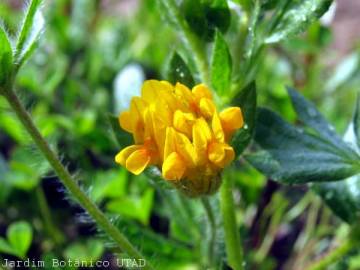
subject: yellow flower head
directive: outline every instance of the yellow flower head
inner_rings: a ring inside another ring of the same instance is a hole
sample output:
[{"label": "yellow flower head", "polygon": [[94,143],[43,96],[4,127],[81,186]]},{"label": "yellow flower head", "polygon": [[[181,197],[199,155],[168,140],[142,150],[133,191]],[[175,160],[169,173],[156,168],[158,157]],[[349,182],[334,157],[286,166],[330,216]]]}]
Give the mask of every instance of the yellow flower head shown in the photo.
[{"label": "yellow flower head", "polygon": [[132,134],[134,139],[134,144],[125,148],[116,155],[115,161],[134,174],[138,175],[151,165],[156,166],[161,170],[163,178],[171,182],[191,196],[195,196],[203,194],[210,194],[217,190],[220,184],[220,174],[224,167],[233,161],[235,154],[233,149],[228,143],[233,133],[244,125],[240,107],[230,107],[218,113],[210,91],[204,84],[197,85],[191,90],[178,82],[175,86],[165,81],[148,80],[144,82],[141,93],[141,97],[133,97],[128,111],[122,112],[119,117],[120,126],[126,131]]}]

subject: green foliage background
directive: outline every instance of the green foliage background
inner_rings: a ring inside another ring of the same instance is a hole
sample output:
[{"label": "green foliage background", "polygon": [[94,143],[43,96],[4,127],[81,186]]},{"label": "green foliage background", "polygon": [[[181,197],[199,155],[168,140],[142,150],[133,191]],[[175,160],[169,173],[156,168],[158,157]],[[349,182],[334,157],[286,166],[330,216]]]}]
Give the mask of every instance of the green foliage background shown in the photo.
[{"label": "green foliage background", "polygon": [[[16,87],[42,133],[61,156],[68,168],[79,180],[90,197],[105,211],[140,250],[152,260],[157,269],[197,269],[205,266],[204,250],[209,242],[210,229],[199,200],[191,200],[167,186],[163,180],[145,175],[134,177],[114,163],[114,156],[129,139],[114,131],[120,102],[117,91],[124,88],[135,92],[134,85],[140,84],[132,78],[119,85],[115,83],[116,76],[135,63],[138,77],[184,81],[189,87],[207,77],[197,73],[196,53],[208,55],[208,81],[219,97],[219,107],[233,102],[243,108],[249,130],[235,136],[234,146],[238,154],[249,144],[254,127],[255,138],[245,150],[245,158],[239,158],[228,174],[234,179],[237,217],[241,223],[240,232],[249,269],[300,269],[328,249],[331,244],[343,241],[357,224],[360,210],[358,198],[359,182],[351,179],[346,189],[342,182],[324,183],[308,186],[308,182],[342,180],[349,177],[354,179],[359,171],[358,159],[353,167],[329,172],[329,151],[333,154],[334,167],[343,164],[339,156],[356,160],[358,154],[332,131],[325,135],[328,122],[324,119],[306,119],[306,110],[315,109],[300,96],[288,95],[285,86],[292,86],[308,99],[313,101],[339,134],[343,134],[352,117],[360,79],[360,53],[357,47],[337,66],[327,65],[326,58],[335,52],[330,49],[333,38],[330,28],[321,24],[318,19],[328,8],[332,1],[232,1],[230,10],[226,1],[182,1],[175,13],[168,4],[173,1],[139,1],[138,6],[127,13],[121,4],[96,0],[46,0],[43,9],[46,27],[32,56],[19,71]],[[53,258],[80,258],[84,260],[113,259],[116,252],[110,240],[97,231],[82,210],[75,205],[32,142],[4,99],[0,95],[0,236],[0,258],[35,258],[49,261]],[[0,16],[9,35],[16,36],[24,12],[12,1],[1,1]],[[217,195],[210,200],[216,215],[216,262],[219,269],[226,269],[222,224]],[[350,255],[337,263],[330,269],[358,269],[360,258],[355,248]],[[262,108],[255,117],[255,85],[256,81],[257,106],[270,108],[287,121],[305,128],[293,138],[288,136],[296,128]],[[301,143],[317,131],[324,131],[313,148],[306,149]],[[182,35],[194,41],[192,47],[181,41]],[[0,52],[7,37],[0,32]],[[332,141],[336,149],[328,149],[323,140]],[[275,155],[282,166],[273,169]],[[0,83],[5,79],[6,70],[0,70]],[[325,169],[317,174],[312,173],[320,164]],[[302,184],[298,186],[281,185],[277,182]],[[295,152],[304,156],[299,159],[293,156]],[[318,156],[323,151],[324,164]],[[9,60],[0,58],[2,64]]]}]

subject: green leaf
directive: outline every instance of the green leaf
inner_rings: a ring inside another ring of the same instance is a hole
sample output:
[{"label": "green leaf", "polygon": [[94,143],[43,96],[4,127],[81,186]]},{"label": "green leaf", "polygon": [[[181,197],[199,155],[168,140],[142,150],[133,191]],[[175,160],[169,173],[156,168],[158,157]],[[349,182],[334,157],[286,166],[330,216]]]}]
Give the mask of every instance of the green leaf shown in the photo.
[{"label": "green leaf", "polygon": [[25,144],[28,140],[28,136],[25,132],[24,134],[24,129],[20,121],[16,118],[7,110],[4,110],[0,112],[0,119],[1,119],[0,123],[0,127],[1,131],[5,133],[9,136],[15,141],[20,144]]},{"label": "green leaf", "polygon": [[241,108],[245,122],[244,127],[235,133],[232,140],[232,144],[237,155],[240,155],[244,150],[251,140],[254,131],[256,116],[256,112],[257,98],[256,87],[255,82],[251,82],[248,86],[243,89],[233,100],[231,103],[234,106],[238,106]]},{"label": "green leaf", "polygon": [[9,254],[11,255],[18,256],[17,252],[13,249],[5,239],[0,237],[0,252],[3,253]]},{"label": "green leaf", "polygon": [[33,189],[38,185],[40,181],[42,176],[49,172],[49,164],[43,156],[37,149],[30,146],[22,146],[14,149],[11,155],[11,158],[9,164],[9,170],[4,174],[4,178],[6,182],[10,184],[10,185],[19,189],[28,191]]},{"label": "green leaf", "polygon": [[[249,23],[248,29],[248,33],[246,38],[245,49],[245,54],[246,60],[250,63],[246,63],[246,65],[252,65],[256,64],[251,60],[253,60],[254,54],[259,48],[259,46],[262,42],[261,38],[258,38],[258,25],[260,20],[260,16],[261,8],[259,1],[256,1],[253,8],[252,7]],[[241,61],[240,65],[243,65],[240,67],[244,68],[244,63]]]},{"label": "green leaf", "polygon": [[343,150],[344,154],[351,154],[350,158],[356,158],[356,154],[354,152],[347,143],[345,143],[335,131],[334,127],[324,118],[316,108],[314,104],[307,100],[296,90],[288,87],[288,93],[291,99],[294,108],[297,113],[299,120],[316,131],[325,139],[333,144],[338,147],[339,150]]},{"label": "green leaf", "polygon": [[232,61],[230,53],[227,44],[222,35],[219,31],[216,31],[211,63],[211,81],[214,88],[220,96],[225,95],[229,91],[231,79],[232,65]]},{"label": "green leaf", "polygon": [[207,24],[209,28],[210,32],[210,34],[214,34],[215,29],[219,29],[222,33],[226,32],[230,25],[231,17],[230,11],[226,0],[204,0],[206,18],[207,20]]},{"label": "green leaf", "polygon": [[[180,241],[174,240],[173,238],[156,233],[148,228],[136,222],[131,221],[127,219],[118,219],[116,224],[118,228],[122,230],[128,237],[130,241],[136,245],[141,247],[142,252],[150,258],[152,258],[158,269],[179,269],[178,265],[183,263],[187,264],[191,261],[194,261],[196,256],[191,248],[187,245]],[[153,258],[154,250],[154,247],[156,247],[156,258]]]},{"label": "green leaf", "polygon": [[35,48],[37,40],[38,40],[43,30],[45,25],[45,21],[40,8],[42,0],[32,0],[28,8],[21,27],[17,40],[16,45],[15,58],[18,68],[28,59]]},{"label": "green leaf", "polygon": [[173,84],[177,84],[175,83],[179,82],[191,88],[193,87],[195,83],[191,73],[187,65],[180,55],[179,54],[175,52],[172,56],[167,69],[167,79]]},{"label": "green leaf", "polygon": [[[314,191],[318,193],[335,214],[345,221],[349,223],[353,223],[358,222],[358,218],[360,215],[360,174],[348,178],[340,182],[328,183],[320,183],[313,186]],[[355,150],[359,151],[359,147],[358,143],[359,139],[358,135],[359,108],[359,98],[355,108],[354,116],[350,124],[344,137],[344,140],[350,144]]]},{"label": "green leaf", "polygon": [[113,170],[101,171],[97,171],[94,179],[91,185],[90,195],[92,199],[96,202],[100,202],[107,198],[116,198],[125,195],[127,191],[128,173],[125,169],[121,168],[117,168]]},{"label": "green leaf", "polygon": [[192,31],[198,36],[202,39],[208,39],[209,36],[206,19],[205,11],[203,6],[200,1],[187,0],[183,0],[181,7],[181,10],[186,21]]},{"label": "green leaf", "polygon": [[360,214],[360,175],[356,175],[339,182],[335,182],[319,183],[313,185],[313,190],[321,196],[324,201],[336,215],[345,221],[349,223],[353,223],[358,222],[358,218]]},{"label": "green leaf", "polygon": [[256,125],[255,140],[265,151],[261,151],[246,157],[249,162],[260,171],[273,179],[286,184],[334,181],[340,180],[354,175],[360,172],[360,168],[358,164],[359,157],[354,151],[342,149],[342,145],[335,145],[330,141],[321,136],[307,133],[303,130],[295,127],[286,122],[277,114],[267,109],[259,109]]},{"label": "green leaf", "polygon": [[109,122],[113,132],[116,140],[120,147],[123,148],[125,147],[133,144],[133,139],[130,133],[127,132],[120,127],[120,124],[118,119],[115,115],[109,114],[108,117]]},{"label": "green leaf", "polygon": [[13,53],[11,45],[8,37],[6,33],[2,27],[0,25],[0,86],[3,86],[9,78],[11,76],[13,59]]},{"label": "green leaf", "polygon": [[4,176],[5,181],[11,185],[11,186],[21,190],[29,191],[34,189],[39,183],[41,179],[34,168],[27,164],[15,161],[10,162],[10,169]]},{"label": "green leaf", "polygon": [[123,215],[129,217],[137,219],[145,225],[149,223],[149,220],[153,204],[154,198],[154,189],[147,189],[141,196],[140,198],[136,196],[124,196],[114,200],[112,200],[106,205],[108,210],[111,212]]},{"label": "green leaf", "polygon": [[22,221],[11,224],[7,231],[7,237],[8,241],[11,246],[21,257],[25,257],[30,246],[32,241],[33,236],[33,232],[31,227],[30,224],[24,221]]},{"label": "green leaf", "polygon": [[230,11],[226,0],[206,0],[202,1],[184,0],[181,7],[183,15],[188,24],[193,32],[202,39],[207,41],[211,41],[214,36],[215,29],[219,29],[221,32],[225,33],[230,25]]},{"label": "green leaf", "polygon": [[92,262],[96,261],[100,259],[104,251],[104,246],[102,242],[98,240],[94,239],[90,239],[85,243],[80,243],[82,242],[75,243],[66,248],[64,252],[64,257],[69,260],[73,261],[80,260],[78,261]]},{"label": "green leaf", "polygon": [[293,1],[288,0],[284,1],[280,1],[277,10],[275,10],[273,19],[270,23],[270,32],[268,36],[265,40],[265,43],[275,43],[297,34],[303,31],[312,23],[318,19],[327,11],[331,4],[333,0],[295,0]]},{"label": "green leaf", "polygon": [[[358,121],[358,106],[355,111],[353,121],[350,125],[343,140],[337,135],[321,114],[317,110],[313,104],[306,100],[295,90],[289,89],[289,93],[296,111],[300,120],[308,127],[312,129],[311,133],[298,128],[287,123],[279,116],[270,110],[264,109],[259,109],[255,139],[264,150],[246,157],[251,164],[259,170],[273,179],[286,184],[317,182],[312,184],[313,190],[319,194],[337,216],[349,223],[357,222],[360,214],[360,170],[359,163],[360,157],[358,153],[355,123]],[[353,146],[355,150],[349,147]]]}]

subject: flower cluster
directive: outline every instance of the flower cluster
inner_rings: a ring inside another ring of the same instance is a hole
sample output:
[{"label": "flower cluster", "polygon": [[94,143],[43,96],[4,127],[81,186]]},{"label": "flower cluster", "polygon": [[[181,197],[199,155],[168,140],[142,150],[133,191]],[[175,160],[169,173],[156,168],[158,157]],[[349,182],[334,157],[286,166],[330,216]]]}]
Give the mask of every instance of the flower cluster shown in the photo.
[{"label": "flower cluster", "polygon": [[141,93],[141,97],[132,97],[129,110],[121,113],[119,119],[121,128],[133,135],[134,144],[125,148],[116,155],[115,161],[137,176],[147,167],[152,165],[156,166],[161,170],[163,178],[172,182],[191,196],[203,194],[209,194],[217,190],[220,184],[220,174],[223,168],[233,161],[235,154],[233,149],[228,143],[235,131],[243,126],[243,119],[240,107],[230,107],[218,113],[211,93],[205,85],[201,84],[197,85],[191,90],[182,84],[178,83],[174,86],[166,81],[149,80],[144,82]]}]

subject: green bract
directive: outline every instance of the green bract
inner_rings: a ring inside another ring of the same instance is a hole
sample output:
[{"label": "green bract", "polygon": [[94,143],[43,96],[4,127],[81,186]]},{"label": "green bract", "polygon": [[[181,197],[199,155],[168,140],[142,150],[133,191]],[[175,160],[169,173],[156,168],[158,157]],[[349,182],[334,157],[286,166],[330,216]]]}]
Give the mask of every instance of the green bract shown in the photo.
[{"label": "green bract", "polygon": [[188,87],[192,87],[196,84],[195,83],[190,70],[187,65],[183,59],[179,54],[175,52],[171,57],[167,69],[167,76],[172,84],[176,84],[178,82],[190,86]]}]

